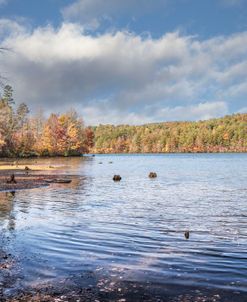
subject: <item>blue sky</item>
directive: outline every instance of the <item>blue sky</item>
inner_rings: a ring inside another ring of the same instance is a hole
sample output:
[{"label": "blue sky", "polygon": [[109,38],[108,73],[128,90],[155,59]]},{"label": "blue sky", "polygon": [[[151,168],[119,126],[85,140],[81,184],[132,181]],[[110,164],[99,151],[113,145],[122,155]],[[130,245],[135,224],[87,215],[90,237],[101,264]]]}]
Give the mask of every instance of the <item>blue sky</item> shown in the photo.
[{"label": "blue sky", "polygon": [[5,54],[0,58],[0,66],[3,74],[14,88],[16,102],[26,102],[34,111],[42,106],[46,112],[66,110],[73,106],[82,114],[87,124],[110,123],[140,123],[170,120],[194,120],[215,117],[236,112],[247,112],[247,0],[239,0],[85,0],[0,0],[0,44],[11,49],[11,53]]},{"label": "blue sky", "polygon": [[[136,33],[141,34],[148,32],[154,37],[162,36],[166,32],[173,31],[179,29],[187,34],[197,35],[202,38],[212,37],[216,35],[225,35],[240,31],[247,30],[247,4],[245,0],[159,0],[153,1],[149,0],[145,1],[143,8],[138,4],[125,8],[115,9],[109,12],[101,10],[112,19],[110,20],[104,20],[101,28],[98,28],[97,32],[105,31],[109,28],[121,29],[125,28]],[[1,13],[1,17],[14,19],[19,17],[24,18],[34,27],[50,24],[54,26],[58,26],[65,20],[62,11],[77,1],[69,0],[2,0]],[[73,21],[80,22],[80,11],[78,14],[70,17]]]}]

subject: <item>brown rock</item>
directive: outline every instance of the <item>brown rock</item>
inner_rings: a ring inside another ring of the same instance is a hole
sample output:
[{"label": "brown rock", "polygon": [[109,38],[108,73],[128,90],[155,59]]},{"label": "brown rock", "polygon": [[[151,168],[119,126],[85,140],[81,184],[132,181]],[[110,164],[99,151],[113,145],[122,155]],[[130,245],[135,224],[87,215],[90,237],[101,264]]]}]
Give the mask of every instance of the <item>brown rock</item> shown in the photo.
[{"label": "brown rock", "polygon": [[149,178],[156,178],[157,176],[158,175],[154,172],[150,172],[149,174]]},{"label": "brown rock", "polygon": [[120,175],[114,175],[113,180],[116,181],[121,181],[121,179],[122,179]]}]

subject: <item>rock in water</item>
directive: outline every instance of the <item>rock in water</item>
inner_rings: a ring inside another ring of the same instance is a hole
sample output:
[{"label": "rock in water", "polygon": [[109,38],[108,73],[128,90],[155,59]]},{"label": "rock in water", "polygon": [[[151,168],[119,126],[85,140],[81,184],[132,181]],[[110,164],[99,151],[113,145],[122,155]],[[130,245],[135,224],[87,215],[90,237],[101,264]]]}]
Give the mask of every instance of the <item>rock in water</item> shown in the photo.
[{"label": "rock in water", "polygon": [[185,231],[184,235],[186,239],[189,239],[190,235],[190,232],[189,231]]},{"label": "rock in water", "polygon": [[114,175],[113,180],[116,181],[121,181],[121,179],[122,179],[120,175]]},{"label": "rock in water", "polygon": [[157,176],[158,175],[154,172],[150,172],[149,174],[149,178],[156,178]]}]

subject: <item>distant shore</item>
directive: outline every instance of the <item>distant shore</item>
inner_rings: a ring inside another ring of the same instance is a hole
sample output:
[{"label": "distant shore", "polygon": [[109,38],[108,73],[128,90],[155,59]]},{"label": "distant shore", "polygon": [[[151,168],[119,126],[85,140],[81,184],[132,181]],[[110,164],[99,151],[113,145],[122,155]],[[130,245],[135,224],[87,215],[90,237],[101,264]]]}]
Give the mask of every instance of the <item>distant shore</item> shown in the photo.
[{"label": "distant shore", "polygon": [[247,148],[246,150],[240,151],[229,150],[227,151],[201,151],[203,152],[197,151],[188,151],[184,152],[180,151],[168,152],[97,152],[93,153],[85,154],[85,156],[102,155],[115,155],[119,154],[130,155],[148,155],[157,154],[161,155],[174,154],[228,154],[237,153],[235,154],[247,153]]}]

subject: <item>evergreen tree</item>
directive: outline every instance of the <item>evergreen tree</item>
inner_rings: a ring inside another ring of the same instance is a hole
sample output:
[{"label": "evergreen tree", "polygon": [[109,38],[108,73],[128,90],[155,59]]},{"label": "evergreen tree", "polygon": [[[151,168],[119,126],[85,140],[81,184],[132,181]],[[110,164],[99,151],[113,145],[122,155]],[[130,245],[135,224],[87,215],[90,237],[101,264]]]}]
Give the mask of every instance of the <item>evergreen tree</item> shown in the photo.
[{"label": "evergreen tree", "polygon": [[14,105],[15,101],[14,103],[13,94],[13,88],[9,85],[5,85],[2,99],[4,102],[5,103],[9,106],[10,106]]}]

